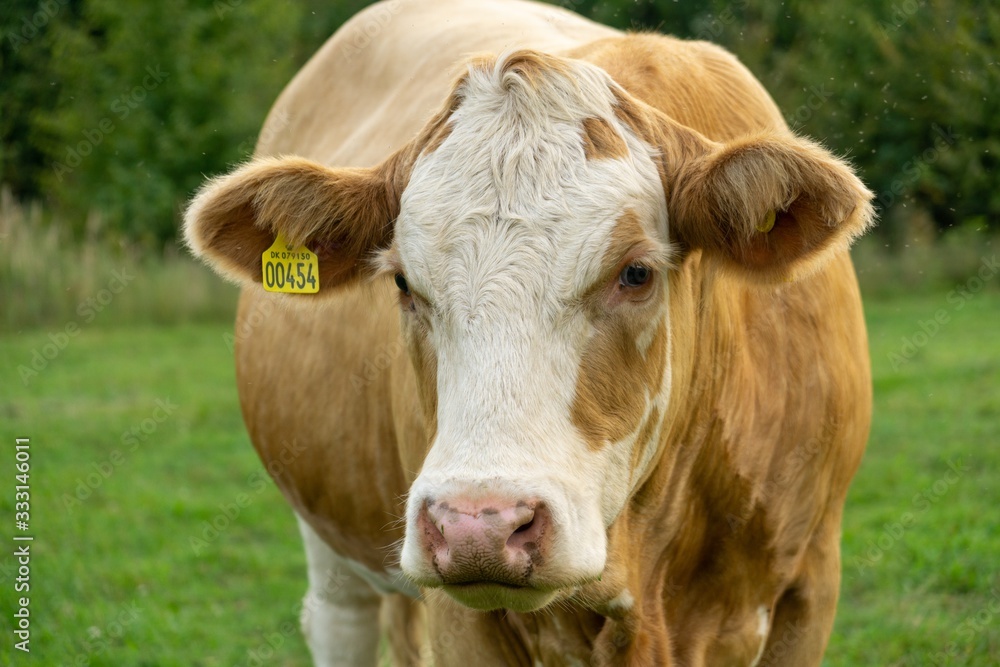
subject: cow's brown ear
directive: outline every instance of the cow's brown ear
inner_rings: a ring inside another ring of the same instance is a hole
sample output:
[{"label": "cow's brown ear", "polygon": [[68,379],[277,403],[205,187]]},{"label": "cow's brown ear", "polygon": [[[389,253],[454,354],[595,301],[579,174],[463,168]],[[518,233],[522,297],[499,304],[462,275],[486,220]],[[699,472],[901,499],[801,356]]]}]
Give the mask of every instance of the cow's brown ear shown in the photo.
[{"label": "cow's brown ear", "polygon": [[705,250],[741,272],[765,281],[784,280],[818,265],[835,249],[845,247],[873,224],[872,194],[847,165],[816,144],[787,134],[768,134],[748,137],[725,144],[708,144],[705,151],[678,164],[668,196],[672,232],[684,245]]},{"label": "cow's brown ear", "polygon": [[394,220],[398,216],[399,196],[393,158],[374,168],[330,168],[301,157],[257,159],[204,185],[188,207],[185,217],[185,237],[190,248],[221,274],[241,284],[261,283],[262,279],[262,253],[273,244],[279,232],[293,246],[304,245],[318,255],[320,292],[325,292],[357,277],[366,270],[369,254],[391,241]]}]

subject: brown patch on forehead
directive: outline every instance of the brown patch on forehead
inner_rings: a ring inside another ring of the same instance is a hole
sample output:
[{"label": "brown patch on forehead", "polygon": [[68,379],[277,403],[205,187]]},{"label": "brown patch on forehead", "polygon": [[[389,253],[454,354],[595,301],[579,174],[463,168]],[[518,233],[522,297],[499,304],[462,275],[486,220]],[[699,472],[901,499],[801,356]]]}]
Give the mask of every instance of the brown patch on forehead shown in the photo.
[{"label": "brown patch on forehead", "polygon": [[587,160],[600,159],[620,159],[628,156],[628,149],[624,140],[618,132],[613,128],[609,122],[601,118],[590,117],[583,120],[583,132],[584,152]]},{"label": "brown patch on forehead", "polygon": [[620,271],[624,260],[638,251],[644,258],[643,263],[654,269],[670,265],[670,256],[669,249],[650,237],[642,226],[638,214],[630,209],[626,209],[619,217],[610,234],[606,248],[601,258],[600,273],[597,278],[583,295],[583,301],[588,302],[598,301],[590,304],[595,310],[595,315],[602,307],[599,301],[607,285]]},{"label": "brown patch on forehead", "polygon": [[603,265],[608,266],[616,265],[631,249],[649,239],[636,212],[627,208],[619,217],[610,235],[609,243],[603,258]]},{"label": "brown patch on forehead", "polygon": [[665,322],[660,321],[644,356],[639,349],[636,340],[643,322],[630,322],[623,316],[617,321],[608,323],[593,336],[585,348],[577,382],[576,393],[571,410],[571,420],[593,450],[603,448],[606,444],[619,441],[639,429],[649,400],[659,393],[667,359],[667,331]]},{"label": "brown patch on forehead", "polygon": [[613,88],[612,93],[615,99],[614,109],[615,117],[632,130],[636,136],[656,149],[657,153],[654,157],[661,181],[669,203],[671,198],[671,181],[678,169],[693,158],[705,154],[713,144],[703,136],[689,128],[681,125],[653,108],[642,103],[633,98],[620,89]]}]

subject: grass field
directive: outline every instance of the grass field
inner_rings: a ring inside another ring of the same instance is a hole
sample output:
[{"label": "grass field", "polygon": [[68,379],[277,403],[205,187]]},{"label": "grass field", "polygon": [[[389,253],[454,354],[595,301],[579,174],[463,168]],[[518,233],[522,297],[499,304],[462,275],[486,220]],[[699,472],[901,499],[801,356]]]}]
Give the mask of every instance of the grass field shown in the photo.
[{"label": "grass field", "polygon": [[[12,649],[15,567],[7,547],[0,562],[0,665],[307,665],[309,659],[297,627],[297,606],[305,585],[303,558],[293,516],[260,467],[241,425],[225,324],[191,324],[172,327],[108,326],[96,321],[71,334],[63,326],[0,334],[0,419],[3,444],[0,507],[8,547],[13,528],[14,437],[31,437],[31,458],[31,655]],[[875,377],[876,417],[868,452],[851,493],[845,516],[843,586],[838,621],[825,664],[840,667],[878,665],[1000,665],[1000,438],[1000,293],[966,284],[966,294],[941,292],[866,301]],[[30,367],[36,350],[47,364],[23,383],[17,368]]]}]

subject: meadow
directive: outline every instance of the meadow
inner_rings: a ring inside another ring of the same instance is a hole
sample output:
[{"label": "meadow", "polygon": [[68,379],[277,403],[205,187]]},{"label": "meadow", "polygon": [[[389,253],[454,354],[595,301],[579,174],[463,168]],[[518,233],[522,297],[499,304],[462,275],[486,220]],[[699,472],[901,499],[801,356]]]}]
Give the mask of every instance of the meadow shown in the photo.
[{"label": "meadow", "polygon": [[[237,294],[176,244],[178,214],[196,186],[250,156],[273,98],[335,29],[370,0],[275,0],[156,3],[114,0],[5,0],[0,22],[0,375],[0,535],[7,544],[0,556],[0,665],[205,666],[309,665],[297,618],[305,584],[304,557],[292,513],[262,468],[244,432],[235,386],[230,333]],[[1000,3],[896,0],[816,0],[812,2],[621,0],[548,0],[622,29],[649,29],[717,43],[733,51],[772,93],[791,128],[850,158],[878,197],[880,228],[854,248],[870,334],[876,411],[869,446],[845,508],[840,611],[824,664],[828,667],[1000,665],[1000,278],[996,258],[1000,245],[1000,67]],[[19,577],[13,535],[31,536],[30,591],[15,591]],[[30,596],[31,654],[13,648],[21,596]],[[30,522],[23,532],[15,525],[15,484],[30,485]],[[17,481],[17,438],[28,439],[30,477]],[[365,30],[373,40],[389,16],[382,12]]]},{"label": "meadow", "polygon": [[[31,654],[15,653],[12,636],[16,566],[8,548],[0,561],[0,665],[308,665],[308,654],[298,629],[298,605],[305,586],[304,559],[292,514],[261,467],[244,431],[238,407],[229,334],[235,293],[178,252],[145,260],[125,246],[73,250],[27,212],[9,209],[0,230],[8,251],[0,254],[0,278],[5,284],[0,316],[0,419],[3,441],[0,511],[8,544],[14,532],[14,439],[30,437],[31,541]],[[842,596],[825,666],[1000,665],[1000,336],[1000,288],[990,242],[964,251],[965,265],[950,255],[946,277],[924,260],[901,263],[880,252],[874,242],[859,249],[874,372],[875,419],[868,451],[850,494],[844,521]],[[43,262],[25,257],[32,247]]]}]

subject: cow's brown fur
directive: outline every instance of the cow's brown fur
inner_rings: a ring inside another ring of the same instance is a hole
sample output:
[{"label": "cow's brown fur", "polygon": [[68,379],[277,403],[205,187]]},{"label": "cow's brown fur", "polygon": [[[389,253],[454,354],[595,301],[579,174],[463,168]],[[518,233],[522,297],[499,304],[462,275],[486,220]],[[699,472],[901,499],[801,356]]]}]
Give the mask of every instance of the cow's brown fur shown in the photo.
[{"label": "cow's brown fur", "polygon": [[611,159],[622,158],[628,155],[627,145],[619,133],[604,119],[594,117],[583,120],[583,130],[584,152],[587,159]]},{"label": "cow's brown fur", "polygon": [[[340,170],[325,199],[302,197],[302,183],[332,178],[305,159],[289,167],[258,162],[203,214],[212,221],[195,243],[233,275],[259,271],[260,254],[280,228],[292,241],[312,243],[333,266],[322,278],[326,286],[351,283],[308,308],[285,307],[265,318],[253,315],[273,303],[257,289],[245,289],[238,316],[237,374],[243,413],[255,447],[291,504],[337,552],[379,572],[394,561],[393,545],[402,537],[403,496],[419,470],[435,427],[435,356],[420,335],[401,336],[391,279],[382,273],[370,284],[353,281],[367,253],[386,243],[412,161],[447,138],[447,112],[419,128],[432,107],[454,110],[447,74],[459,54],[511,43],[591,61],[605,69],[618,84],[618,117],[663,152],[660,168],[671,216],[671,235],[684,251],[667,275],[669,326],[657,331],[645,356],[634,347],[635,321],[605,321],[591,344],[573,418],[593,446],[638,429],[651,435],[658,412],[646,421],[615,384],[623,376],[648,388],[659,382],[663,358],[669,358],[671,393],[655,454],[628,505],[608,531],[609,555],[604,575],[547,610],[534,614],[471,612],[442,595],[432,595],[423,610],[436,664],[566,664],[573,658],[594,665],[747,665],[758,652],[756,607],[771,609],[771,629],[761,664],[818,665],[832,626],[839,584],[839,535],[842,504],[867,439],[871,402],[866,338],[856,282],[844,244],[869,223],[868,195],[840,162],[792,138],[767,92],[732,56],[711,45],[652,35],[623,36],[574,18],[557,32],[534,5],[440,1],[429,14],[456,18],[447,29],[408,5],[356,61],[345,58],[365,24],[359,19],[333,38],[281,96],[269,123],[283,114],[295,120],[259,146],[259,155],[295,153],[324,164],[379,165]],[[520,55],[524,79],[538,86],[558,57]],[[595,159],[621,153],[602,128],[583,128]],[[498,32],[467,31],[477,13],[494,17]],[[397,635],[397,656],[417,653],[410,631]],[[777,211],[775,230],[763,235],[754,227],[769,210]],[[344,210],[338,192],[367,192],[351,210]],[[805,266],[807,278],[766,287],[756,283],[787,278]],[[343,120],[331,126],[315,119],[344,109]],[[635,598],[632,606],[614,603],[624,587]],[[358,108],[379,110],[373,125]],[[279,169],[278,177],[263,186],[267,169]],[[412,619],[405,606],[391,617]]]}]

